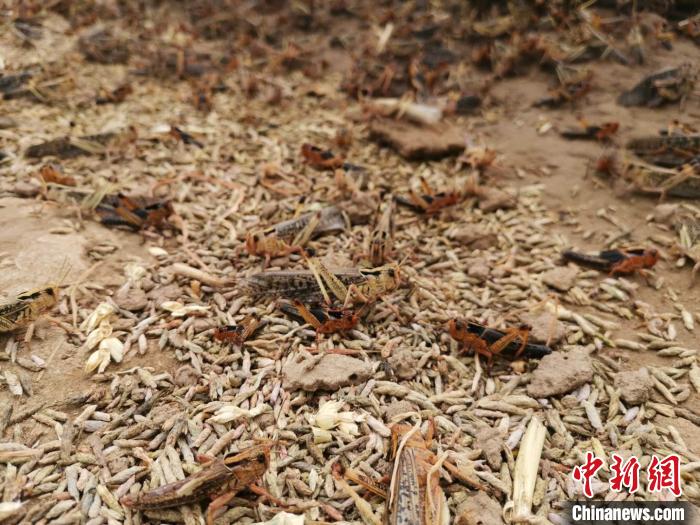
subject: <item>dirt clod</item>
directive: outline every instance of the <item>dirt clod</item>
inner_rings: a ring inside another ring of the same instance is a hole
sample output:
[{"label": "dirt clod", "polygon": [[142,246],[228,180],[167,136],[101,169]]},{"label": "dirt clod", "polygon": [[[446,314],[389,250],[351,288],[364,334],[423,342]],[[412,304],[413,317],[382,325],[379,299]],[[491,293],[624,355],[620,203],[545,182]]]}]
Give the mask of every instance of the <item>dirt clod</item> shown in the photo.
[{"label": "dirt clod", "polygon": [[438,159],[459,154],[463,151],[465,142],[462,130],[454,125],[442,124],[437,124],[433,126],[420,126],[402,121],[379,120],[370,124],[370,138],[397,151],[403,157],[409,160],[425,160]]},{"label": "dirt clod", "polygon": [[550,344],[555,344],[559,342],[564,338],[566,331],[563,323],[557,319],[553,313],[549,312],[536,313],[526,313],[520,316],[521,321],[532,327],[530,337],[533,342],[539,342],[543,343],[549,341]]},{"label": "dirt clod", "polygon": [[296,390],[300,389],[308,391],[325,390],[336,390],[341,387],[360,383],[370,378],[372,373],[372,366],[368,363],[352,357],[338,354],[326,354],[319,361],[315,358],[309,358],[288,362],[283,369],[285,389]]},{"label": "dirt clod", "polygon": [[485,187],[479,190],[479,209],[487,213],[502,209],[511,209],[515,207],[516,203],[516,199],[505,191],[497,188]]},{"label": "dirt clod", "polygon": [[474,494],[468,494],[458,503],[457,512],[456,525],[501,525],[504,523],[502,518],[501,505],[484,492],[480,491]]},{"label": "dirt clod", "polygon": [[410,349],[406,348],[402,348],[395,351],[392,356],[388,359],[389,365],[396,376],[401,379],[412,379],[417,374],[417,361]]},{"label": "dirt clod", "polygon": [[566,267],[558,267],[548,271],[542,275],[542,279],[545,284],[555,289],[563,292],[567,291],[574,286],[578,272],[576,268],[568,266]]},{"label": "dirt clod", "polygon": [[567,393],[592,380],[593,376],[593,371],[591,359],[587,351],[580,346],[565,353],[561,352],[556,352],[544,357],[533,374],[527,389],[529,395],[538,399]]},{"label": "dirt clod", "polygon": [[649,399],[653,386],[653,382],[651,377],[647,368],[643,367],[635,371],[624,371],[616,374],[614,380],[615,387],[619,389],[623,401],[631,405],[638,405],[644,403]]},{"label": "dirt clod", "polygon": [[475,441],[475,445],[482,450],[482,454],[490,466],[496,470],[500,469],[502,461],[503,434],[498,428],[483,426],[476,431]]},{"label": "dirt clod", "polygon": [[139,311],[146,307],[147,303],[147,297],[145,292],[140,288],[132,288],[125,290],[119,290],[114,297],[115,303],[121,308],[131,311]]}]

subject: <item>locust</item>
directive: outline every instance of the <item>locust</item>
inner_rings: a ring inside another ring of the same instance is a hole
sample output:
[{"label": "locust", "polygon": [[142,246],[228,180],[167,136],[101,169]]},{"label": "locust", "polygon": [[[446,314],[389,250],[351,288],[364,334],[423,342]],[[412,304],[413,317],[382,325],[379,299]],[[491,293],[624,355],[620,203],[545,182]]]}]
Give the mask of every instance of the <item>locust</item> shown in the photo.
[{"label": "locust", "polygon": [[200,456],[204,461],[202,470],[183,479],[140,494],[123,496],[120,501],[125,507],[141,510],[168,508],[193,503],[211,496],[212,500],[206,514],[207,525],[212,525],[220,511],[241,491],[247,488],[262,495],[270,497],[265,490],[254,483],[264,475],[269,466],[271,444],[266,443],[250,447],[235,455],[222,459]]},{"label": "locust", "polygon": [[592,88],[592,72],[585,69],[578,70],[572,67],[557,66],[556,69],[559,85],[549,90],[550,96],[537,101],[532,105],[535,107],[545,107],[554,108],[559,107],[566,103],[572,103],[589,93]]},{"label": "locust", "polygon": [[174,214],[174,209],[170,200],[151,198],[140,196],[129,196],[119,193],[112,195],[106,195],[95,209],[102,223],[108,226],[123,226],[135,231],[150,227],[164,228],[167,224],[167,219]]},{"label": "locust", "polygon": [[324,307],[313,307],[309,308],[300,301],[294,299],[290,305],[282,305],[282,310],[294,317],[298,317],[313,327],[317,335],[339,333],[351,330],[357,326],[362,314],[362,309],[356,312],[351,309],[335,308],[326,306]]},{"label": "locust", "polygon": [[[662,166],[648,163],[635,159],[627,159],[618,170],[613,162],[607,166],[608,173],[621,175],[625,179],[631,182],[635,190],[645,193],[658,194],[662,200],[665,196],[688,198],[694,199],[700,197],[700,155],[691,158],[678,168],[666,168]],[[669,155],[664,157],[658,156],[658,160],[664,158],[669,159]]]},{"label": "locust", "polygon": [[48,312],[58,303],[61,285],[71,268],[64,263],[64,272],[58,282],[46,285],[20,293],[15,297],[0,304],[0,333],[5,333],[27,328],[24,340],[28,347],[33,335],[33,323],[40,317]]},{"label": "locust", "polygon": [[240,324],[236,325],[226,325],[217,327],[214,331],[213,337],[216,341],[231,343],[240,346],[258,330],[261,326],[261,321],[256,315],[251,315],[242,320]]},{"label": "locust", "polygon": [[380,266],[384,264],[392,250],[393,244],[394,225],[393,218],[393,203],[390,199],[386,204],[371,234],[369,242],[369,257],[370,263],[374,266]]},{"label": "locust", "polygon": [[36,320],[43,314],[49,311],[57,304],[59,295],[59,286],[48,286],[23,292],[13,299],[0,305],[0,332],[11,332],[28,326]]},{"label": "locust", "polygon": [[346,478],[357,483],[370,492],[386,499],[386,525],[446,525],[451,523],[445,495],[439,483],[441,466],[443,466],[462,482],[475,489],[486,490],[479,482],[466,476],[457,467],[446,460],[445,453],[439,457],[430,450],[435,425],[431,423],[424,438],[418,425],[412,427],[405,424],[395,424],[391,426],[392,453],[394,462],[388,490],[384,489],[381,484],[367,479],[362,475],[350,468],[342,469],[340,462],[333,473],[336,480],[351,495],[366,523],[381,524],[368,505],[345,480]]},{"label": "locust", "polygon": [[638,157],[652,164],[669,168],[675,168],[692,161],[695,158],[700,157],[700,135],[668,135],[666,136],[660,136],[640,137],[629,140],[625,146],[628,151],[635,154]]},{"label": "locust", "polygon": [[346,224],[339,209],[335,207],[329,207],[317,212],[312,212],[302,215],[298,218],[285,221],[262,231],[249,233],[246,237],[245,246],[247,252],[252,255],[265,257],[265,267],[267,267],[271,258],[288,255],[292,253],[304,253],[304,247],[312,237],[333,231],[342,230]]},{"label": "locust", "polygon": [[697,69],[693,64],[684,63],[677,67],[664,69],[646,77],[631,89],[621,94],[616,102],[623,106],[637,106],[658,107],[667,103],[684,101],[692,91],[699,75]]},{"label": "locust", "polygon": [[606,142],[611,140],[611,136],[616,133],[619,128],[619,122],[606,122],[599,125],[590,125],[583,121],[582,121],[581,129],[570,129],[560,132],[560,135],[564,138],[570,140],[596,140],[602,142]]},{"label": "locust", "polygon": [[311,234],[313,237],[328,233],[340,231],[345,228],[345,221],[341,211],[337,206],[329,206],[320,210],[319,212],[313,211],[303,214],[295,218],[281,222],[269,228],[265,233],[272,233],[281,238],[292,238],[297,236],[307,228],[309,223],[317,219],[316,227],[312,229]]},{"label": "locust", "polygon": [[366,303],[374,303],[384,295],[398,288],[401,283],[399,265],[394,263],[369,270],[359,270],[366,279],[346,286],[342,279],[332,272],[317,258],[309,258],[307,262],[317,281],[318,286],[326,304],[330,305],[332,301],[325,288],[326,285],[338,300],[342,302],[344,309],[357,302]]},{"label": "locust", "polygon": [[457,191],[443,192],[436,193],[430,186],[425,179],[421,178],[420,180],[423,193],[421,196],[411,189],[408,197],[396,196],[397,203],[407,207],[419,213],[429,215],[433,215],[445,208],[458,203],[465,195]]},{"label": "locust", "polygon": [[572,250],[568,250],[562,253],[563,260],[569,261],[603,271],[608,271],[611,276],[619,274],[631,274],[646,269],[651,268],[658,262],[659,256],[659,252],[655,248],[621,250],[623,249],[606,250],[594,255],[577,252]]},{"label": "locust", "polygon": [[323,273],[322,281],[326,283],[330,280],[333,286],[329,286],[337,295],[338,299],[344,302],[348,296],[348,287],[352,287],[353,295],[349,296],[352,302],[353,297],[362,301],[362,297],[375,300],[382,295],[397,289],[401,282],[400,277],[399,265],[394,263],[376,268],[361,268],[339,269],[331,272],[321,263],[315,259],[309,259],[311,270],[264,271],[245,279],[242,283],[244,290],[251,296],[260,297],[297,299],[304,302],[317,304],[322,302],[331,303],[330,297],[319,284],[318,276]]},{"label": "locust", "polygon": [[301,153],[306,162],[313,167],[320,170],[332,170],[342,168],[345,163],[343,156],[337,156],[331,151],[322,149],[309,143],[304,143],[301,148]]},{"label": "locust", "polygon": [[522,355],[529,357],[541,357],[551,353],[551,349],[544,345],[529,344],[529,338],[531,327],[525,324],[502,331],[498,330],[474,322],[452,319],[447,322],[447,327],[452,338],[459,342],[463,350],[470,350],[487,358],[488,368],[492,365],[494,356],[507,352],[517,358]]}]

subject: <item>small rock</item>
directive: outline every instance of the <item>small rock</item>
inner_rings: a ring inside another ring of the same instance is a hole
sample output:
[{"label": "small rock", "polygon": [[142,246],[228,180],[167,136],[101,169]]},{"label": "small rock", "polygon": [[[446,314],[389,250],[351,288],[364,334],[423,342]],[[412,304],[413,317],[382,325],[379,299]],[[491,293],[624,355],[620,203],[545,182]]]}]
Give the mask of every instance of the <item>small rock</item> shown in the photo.
[{"label": "small rock", "polygon": [[13,193],[20,197],[25,198],[32,198],[38,195],[40,191],[40,186],[37,181],[31,180],[25,181],[18,181],[15,185],[13,189]]},{"label": "small rock", "polygon": [[672,223],[674,218],[680,207],[680,204],[674,204],[664,203],[656,206],[653,211],[653,217],[655,222],[660,223],[668,224]]},{"label": "small rock", "polygon": [[457,504],[457,515],[455,525],[503,525],[501,506],[497,501],[488,496],[485,492],[480,491],[474,494],[470,494],[464,493],[465,497]]},{"label": "small rock", "polygon": [[159,307],[163,302],[175,300],[181,297],[182,291],[180,287],[177,284],[173,283],[168,285],[160,287],[155,287],[148,295],[149,298],[154,300],[156,306]]},{"label": "small rock", "polygon": [[565,292],[574,286],[579,270],[571,266],[563,266],[561,267],[557,267],[542,274],[542,279],[545,284],[560,291]]},{"label": "small rock", "polygon": [[516,203],[516,198],[504,191],[497,188],[489,187],[484,187],[479,189],[479,209],[487,213],[501,209],[510,209],[515,207]]},{"label": "small rock", "polygon": [[590,355],[581,347],[577,347],[567,352],[555,352],[544,357],[535,371],[527,388],[528,394],[536,399],[567,393],[592,380],[593,376],[593,369]]},{"label": "small rock", "polygon": [[477,259],[469,264],[469,268],[466,273],[471,277],[475,277],[481,281],[485,280],[491,272],[491,267],[487,264],[485,260],[481,259]]},{"label": "small rock", "polygon": [[132,287],[125,290],[121,289],[115,294],[114,299],[115,303],[122,309],[130,311],[139,311],[144,309],[147,304],[147,297],[145,292],[139,287]]},{"label": "small rock", "polygon": [[399,400],[391,403],[383,408],[385,420],[389,421],[397,415],[417,411],[417,406],[410,402],[403,400]]},{"label": "small rock", "polygon": [[434,160],[449,156],[457,155],[463,151],[465,146],[464,133],[460,128],[446,123],[442,123],[431,126],[421,126],[404,121],[395,121],[387,119],[381,119],[373,122],[370,126],[370,139],[394,149],[403,157],[409,160]]},{"label": "small rock", "polygon": [[559,321],[553,313],[546,311],[539,314],[525,313],[520,316],[521,321],[531,326],[530,338],[533,342],[544,343],[549,340],[550,343],[556,343],[562,340],[566,334],[566,331],[563,323]]},{"label": "small rock", "polygon": [[263,429],[272,426],[276,424],[276,418],[272,412],[269,412],[262,414],[254,419],[254,420],[258,427]]},{"label": "small rock", "polygon": [[370,378],[373,372],[373,368],[371,364],[349,356],[337,354],[323,354],[320,360],[314,357],[299,360],[293,359],[285,364],[283,368],[285,389],[295,390],[302,389],[307,391],[326,390],[336,390],[342,387],[363,382]]},{"label": "small rock", "polygon": [[406,348],[402,348],[395,351],[387,360],[392,370],[397,377],[404,380],[411,379],[417,374],[417,361],[414,357],[410,349]]},{"label": "small rock", "polygon": [[620,372],[615,375],[614,381],[615,387],[619,389],[623,401],[631,405],[638,405],[647,401],[653,388],[653,382],[647,368],[642,367],[635,371],[630,371]]},{"label": "small rock", "polygon": [[483,426],[476,431],[475,442],[476,446],[482,450],[482,454],[492,469],[499,470],[502,463],[502,458],[503,434],[496,428],[487,426]]},{"label": "small rock", "polygon": [[498,245],[498,239],[496,234],[490,232],[482,226],[476,225],[469,225],[465,226],[458,226],[450,229],[447,233],[447,237],[464,245],[470,247],[475,250],[479,249],[483,250]]},{"label": "small rock", "polygon": [[17,122],[9,116],[3,115],[4,116],[0,116],[0,129],[6,129],[13,128],[17,126]]},{"label": "small rock", "polygon": [[175,373],[174,378],[175,383],[179,386],[193,386],[197,384],[199,379],[200,375],[194,368],[188,365],[184,365],[177,369]]}]

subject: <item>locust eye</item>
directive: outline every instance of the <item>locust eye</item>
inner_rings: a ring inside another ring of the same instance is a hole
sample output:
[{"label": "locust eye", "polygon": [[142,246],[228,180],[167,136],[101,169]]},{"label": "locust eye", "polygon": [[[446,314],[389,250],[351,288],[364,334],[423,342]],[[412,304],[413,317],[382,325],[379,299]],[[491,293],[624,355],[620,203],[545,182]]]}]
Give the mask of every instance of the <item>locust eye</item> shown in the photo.
[{"label": "locust eye", "polygon": [[55,294],[56,293],[54,288],[47,288],[47,290],[46,290],[49,295],[54,296]]}]

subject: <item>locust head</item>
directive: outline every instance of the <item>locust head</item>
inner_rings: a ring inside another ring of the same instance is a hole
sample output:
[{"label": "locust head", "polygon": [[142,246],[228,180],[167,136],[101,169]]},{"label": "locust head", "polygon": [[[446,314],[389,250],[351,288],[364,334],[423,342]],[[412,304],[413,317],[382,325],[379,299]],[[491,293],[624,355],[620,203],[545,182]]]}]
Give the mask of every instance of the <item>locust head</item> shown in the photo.
[{"label": "locust head", "polygon": [[58,302],[59,292],[59,286],[48,286],[46,287],[23,292],[17,296],[18,300],[32,303],[33,307],[39,311],[45,311],[53,307]]},{"label": "locust head", "polygon": [[245,246],[247,252],[251,255],[257,255],[260,244],[263,238],[263,233],[248,233],[246,237]]},{"label": "locust head", "polygon": [[238,480],[244,484],[250,484],[259,478],[265,473],[269,466],[270,460],[270,450],[274,444],[270,442],[252,446],[235,455],[225,458],[224,463],[234,474]]}]

